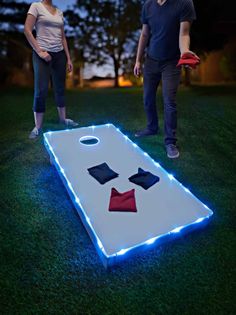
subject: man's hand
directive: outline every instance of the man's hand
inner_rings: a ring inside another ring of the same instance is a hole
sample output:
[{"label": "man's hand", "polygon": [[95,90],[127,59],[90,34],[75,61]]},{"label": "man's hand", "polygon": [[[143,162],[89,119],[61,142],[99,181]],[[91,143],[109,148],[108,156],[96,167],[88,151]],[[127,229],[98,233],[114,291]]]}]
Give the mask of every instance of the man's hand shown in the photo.
[{"label": "man's hand", "polygon": [[73,65],[70,59],[68,60],[67,61],[67,68],[68,72],[72,72],[73,70]]},{"label": "man's hand", "polygon": [[141,74],[142,70],[141,72],[141,63],[140,62],[136,62],[134,68],[134,75],[138,78]]},{"label": "man's hand", "polygon": [[38,52],[39,57],[46,61],[46,62],[50,62],[52,59],[51,55],[47,52],[43,50],[39,51],[41,52]]},{"label": "man's hand", "polygon": [[181,53],[181,57],[185,54],[190,53],[188,54],[194,55],[200,62],[200,58],[193,52],[189,50],[187,51],[185,51]]}]

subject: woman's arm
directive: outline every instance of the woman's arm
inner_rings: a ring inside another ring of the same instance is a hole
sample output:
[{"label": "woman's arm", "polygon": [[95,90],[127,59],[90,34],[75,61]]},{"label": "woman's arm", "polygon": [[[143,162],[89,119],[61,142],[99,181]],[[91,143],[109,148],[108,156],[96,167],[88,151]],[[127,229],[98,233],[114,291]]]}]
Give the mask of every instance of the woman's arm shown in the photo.
[{"label": "woman's arm", "polygon": [[70,55],[67,42],[64,30],[64,27],[62,27],[62,43],[67,59],[67,67],[69,72],[72,72],[73,70],[73,65],[71,61]]},{"label": "woman's arm", "polygon": [[143,24],[142,30],[141,33],[139,40],[137,53],[135,66],[134,69],[134,75],[137,77],[139,77],[141,73],[141,62],[144,52],[145,49],[149,39],[150,35],[150,33],[149,28],[147,24]]},{"label": "woman's arm", "polygon": [[25,22],[24,29],[24,33],[28,41],[32,47],[41,58],[48,62],[51,60],[51,56],[45,51],[40,48],[32,33],[32,31],[36,22],[36,17],[31,14],[28,14]]}]

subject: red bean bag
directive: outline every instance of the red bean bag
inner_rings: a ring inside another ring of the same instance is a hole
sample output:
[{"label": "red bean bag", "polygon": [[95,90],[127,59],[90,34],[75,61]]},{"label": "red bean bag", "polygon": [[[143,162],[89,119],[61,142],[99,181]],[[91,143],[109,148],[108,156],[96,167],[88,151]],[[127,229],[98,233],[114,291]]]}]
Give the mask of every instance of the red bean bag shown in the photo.
[{"label": "red bean bag", "polygon": [[118,192],[115,188],[112,188],[111,192],[109,208],[109,211],[113,211],[130,212],[137,212],[135,197],[135,189],[122,193]]},{"label": "red bean bag", "polygon": [[197,56],[191,53],[187,53],[189,52],[185,53],[184,53],[179,60],[179,63],[178,61],[177,67],[182,66],[189,66],[191,68],[195,69],[198,64],[200,64],[200,58]]}]

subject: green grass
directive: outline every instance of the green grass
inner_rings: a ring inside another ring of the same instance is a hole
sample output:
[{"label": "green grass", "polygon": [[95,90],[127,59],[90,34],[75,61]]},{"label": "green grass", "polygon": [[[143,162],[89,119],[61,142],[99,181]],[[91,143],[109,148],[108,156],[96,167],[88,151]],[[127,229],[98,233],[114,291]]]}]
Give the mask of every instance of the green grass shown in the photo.
[{"label": "green grass", "polygon": [[[0,101],[0,186],[0,314],[43,314],[66,314],[97,315],[117,314],[121,315],[202,314],[236,314],[235,303],[235,207],[235,169],[236,91],[235,86],[221,86],[217,87],[196,87],[180,90],[178,96],[178,132],[181,157],[174,161],[167,159],[163,146],[163,134],[136,142],[166,169],[175,175],[177,179],[187,186],[214,211],[214,216],[207,227],[174,241],[132,257],[109,271],[105,270],[54,168],[50,165],[42,140],[30,142],[28,134],[32,127],[32,90],[14,88],[2,90]],[[138,89],[129,89],[117,90],[99,90],[67,91],[69,117],[79,121],[82,126],[112,122],[131,137],[134,131],[145,125],[145,117],[142,106],[142,91]],[[58,130],[56,110],[50,93],[48,100],[44,130]],[[162,103],[159,102],[161,129],[163,131],[163,116]]]}]

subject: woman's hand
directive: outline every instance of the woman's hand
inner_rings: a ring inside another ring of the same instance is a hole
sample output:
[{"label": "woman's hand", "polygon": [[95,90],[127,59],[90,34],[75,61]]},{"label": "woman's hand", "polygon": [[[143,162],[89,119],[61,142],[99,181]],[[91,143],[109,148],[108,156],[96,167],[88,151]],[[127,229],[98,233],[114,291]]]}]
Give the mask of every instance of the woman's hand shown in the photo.
[{"label": "woman's hand", "polygon": [[39,51],[41,52],[38,52],[39,57],[46,61],[46,62],[50,62],[52,59],[50,54],[47,54],[49,53],[43,50]]},{"label": "woman's hand", "polygon": [[73,70],[73,65],[70,59],[68,59],[67,62],[67,68],[68,72],[72,72]]},{"label": "woman's hand", "polygon": [[134,68],[134,74],[137,78],[138,77],[141,75],[141,63],[140,62],[136,62]]}]

